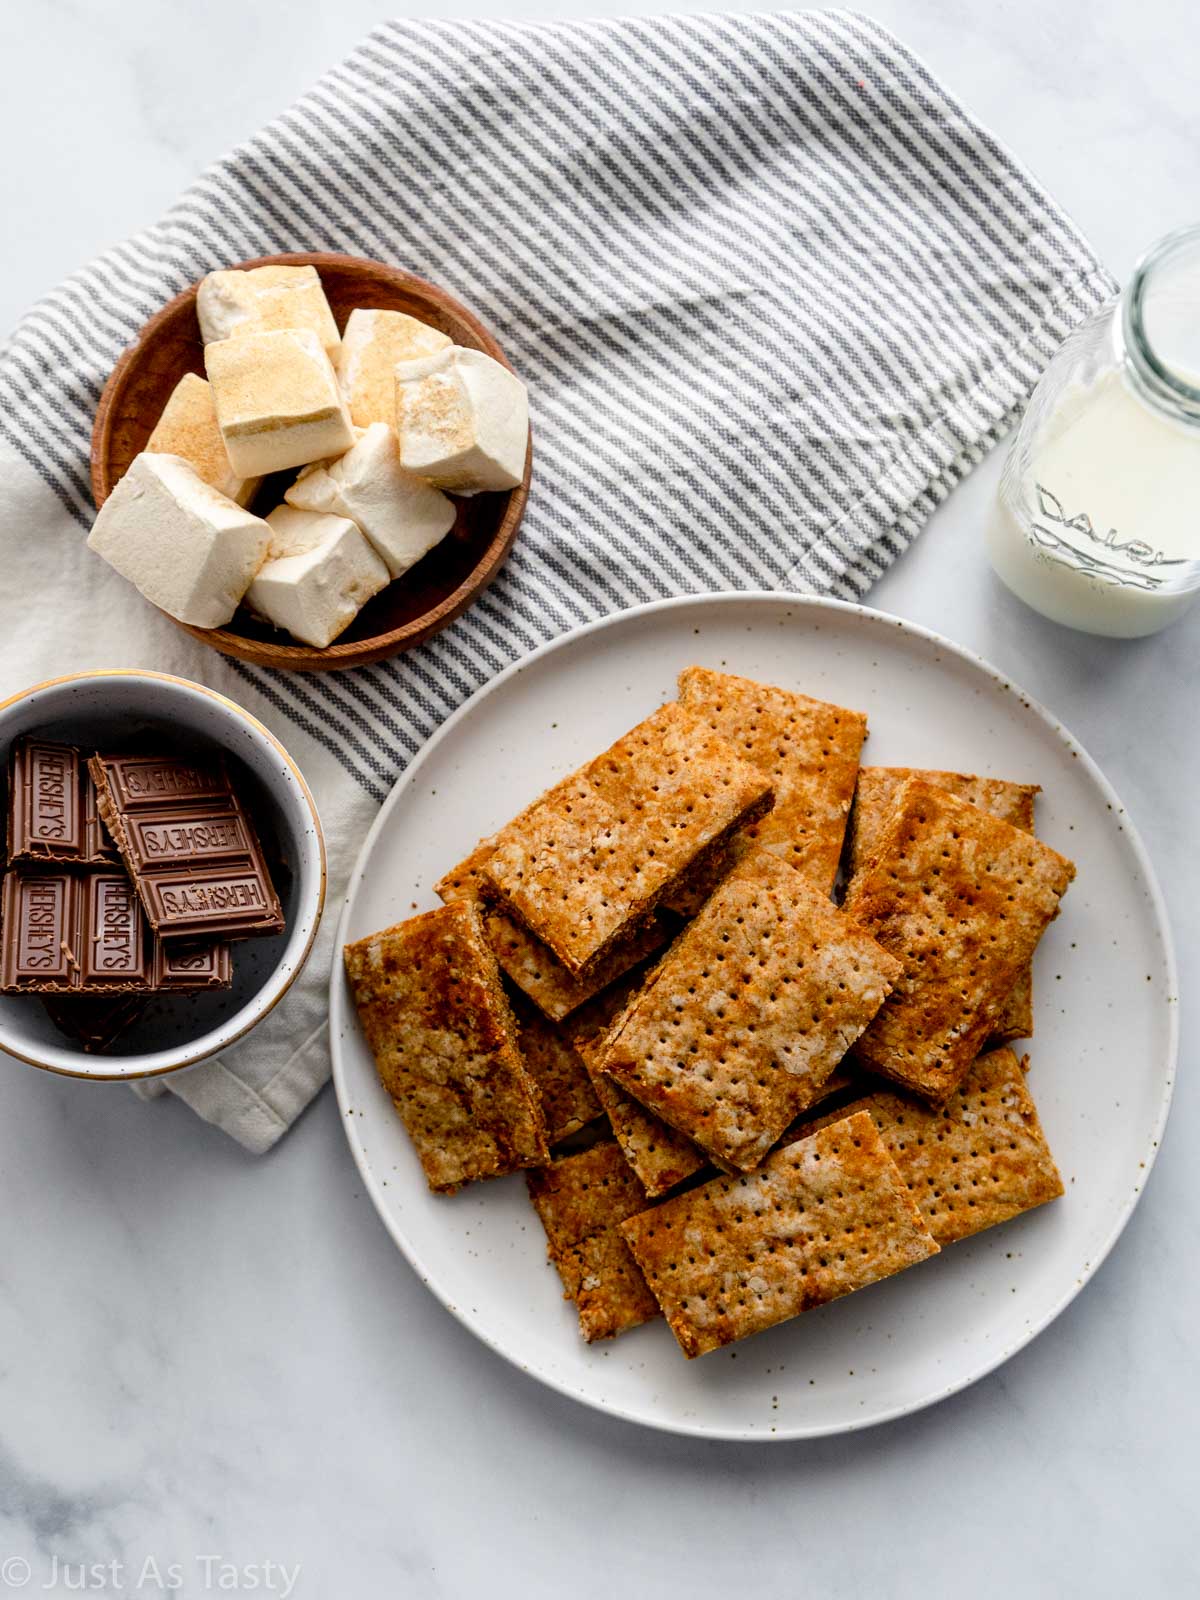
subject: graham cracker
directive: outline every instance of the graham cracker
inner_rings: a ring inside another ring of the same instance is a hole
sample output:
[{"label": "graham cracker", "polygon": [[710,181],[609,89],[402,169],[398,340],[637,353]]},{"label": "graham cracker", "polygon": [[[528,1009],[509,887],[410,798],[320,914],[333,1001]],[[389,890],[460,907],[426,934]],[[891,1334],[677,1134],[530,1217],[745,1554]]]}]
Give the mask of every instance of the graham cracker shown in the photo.
[{"label": "graham cracker", "polygon": [[945,1101],[979,1053],[1020,973],[1025,967],[1075,873],[1074,864],[1025,832],[925,781],[914,777],[901,788],[887,829],[862,871],[850,882],[843,908],[904,964],[894,991],[855,1046],[855,1055],[862,1064],[937,1103]]},{"label": "graham cracker", "polygon": [[1015,1041],[1032,1037],[1034,1032],[1033,1009],[1033,984],[1032,965],[1027,963],[1020,971],[1012,989],[999,1008],[991,1025],[990,1037],[993,1042],[1002,1043]]},{"label": "graham cracker", "polygon": [[771,779],[776,799],[770,814],[746,830],[748,836],[799,871],[812,886],[829,894],[835,881],[867,726],[866,715],[788,690],[693,665],[679,674],[679,702],[701,715],[712,730],[735,746],[739,754]]},{"label": "graham cracker", "polygon": [[[860,769],[848,837],[847,872],[852,876],[865,866],[885,831],[899,792],[906,780],[916,777],[942,788],[970,804],[1031,834],[1034,830],[1034,803],[1041,786],[953,772],[900,768],[866,767]],[[1026,965],[993,1023],[993,1037],[1004,1042],[1033,1036],[1032,969]]]},{"label": "graham cracker", "polygon": [[843,1108],[856,1090],[860,1091],[877,1081],[854,1069],[852,1059],[847,1057],[830,1075],[813,1101],[802,1107],[779,1141],[780,1147],[846,1114]]},{"label": "graham cracker", "polygon": [[601,1115],[601,1107],[582,1059],[560,1029],[550,1021],[523,995],[516,993],[509,995],[518,1030],[518,1042],[525,1065],[539,1092],[550,1145],[557,1144]]},{"label": "graham cracker", "polygon": [[660,909],[685,920],[692,918],[727,874],[746,847],[746,829],[740,829],[701,854],[660,903]]},{"label": "graham cracker", "polygon": [[660,1315],[658,1305],[617,1226],[646,1208],[646,1196],[614,1142],[606,1141],[527,1174],[526,1180],[531,1200],[546,1231],[549,1258],[563,1279],[565,1297],[576,1303],[581,1333],[588,1342],[611,1337]]},{"label": "graham cracker", "polygon": [[489,886],[516,918],[542,940],[575,977],[589,977],[620,938],[644,921],[702,855],[770,808],[772,784],[693,714],[673,702],[662,707],[574,777],[497,834],[495,849],[480,869]]},{"label": "graham cracker", "polygon": [[[485,903],[492,895],[482,870],[494,852],[498,835],[492,834],[481,839],[467,857],[446,873],[434,886],[434,891],[446,903],[462,899],[474,899]],[[521,824],[543,803],[568,796],[584,774],[586,768],[580,768],[561,779],[523,808],[507,826],[514,827]]]},{"label": "graham cracker", "polygon": [[485,930],[502,970],[551,1021],[561,1021],[635,965],[670,941],[674,921],[661,912],[615,943],[586,979],[573,976],[546,945],[501,909],[486,902],[481,867],[495,849],[492,839],[482,840],[467,858],[438,881],[434,889],[446,903],[470,897],[482,904]]},{"label": "graham cracker", "polygon": [[464,901],[420,915],[345,947],[344,958],[353,998],[382,1082],[407,1127],[431,1189],[450,1193],[463,1183],[543,1163],[550,1158],[538,1090],[528,1073],[517,1044],[516,1027],[476,904]]},{"label": "graham cracker", "polygon": [[607,954],[593,968],[586,979],[573,976],[546,945],[501,910],[488,907],[484,916],[486,934],[506,975],[553,1021],[563,1020],[630,969],[670,942],[673,927],[667,917],[658,913],[647,923],[637,926],[611,946]]},{"label": "graham cracker", "polygon": [[914,778],[941,788],[992,816],[1030,833],[1034,832],[1034,804],[1041,785],[939,770],[873,766],[860,768],[847,841],[847,872],[852,877],[866,865],[885,833],[901,789]]},{"label": "graham cracker", "polygon": [[900,963],[777,856],[757,847],[729,875],[673,945],[605,1041],[598,1067],[644,1106],[685,1135],[720,1165],[747,1171],[762,1160],[800,1110],[820,1099],[826,1081],[883,1003],[901,969]]},{"label": "graham cracker", "polygon": [[[1061,1196],[1064,1189],[1017,1059],[1012,1049],[1000,1047],[977,1058],[944,1108],[936,1109],[883,1088],[830,1115],[837,1119],[861,1110],[870,1115],[936,1242],[943,1247],[996,1225]],[[812,1122],[808,1132],[828,1124],[829,1118]]]},{"label": "graham cracker", "polygon": [[481,903],[485,901],[485,881],[482,876],[482,867],[494,851],[494,838],[490,836],[479,841],[472,852],[434,884],[434,891],[445,904],[461,900],[473,900]]},{"label": "graham cracker", "polygon": [[707,1162],[691,1141],[653,1115],[597,1069],[606,1036],[647,977],[644,969],[631,973],[576,1012],[566,1024],[566,1033],[583,1061],[622,1154],[649,1197],[660,1197],[703,1169]]},{"label": "graham cracker", "polygon": [[620,1229],[686,1356],[692,1358],[757,1332],[900,1271],[939,1252],[870,1117],[861,1111],[774,1153],[758,1171],[738,1177],[720,1177],[623,1223]]}]

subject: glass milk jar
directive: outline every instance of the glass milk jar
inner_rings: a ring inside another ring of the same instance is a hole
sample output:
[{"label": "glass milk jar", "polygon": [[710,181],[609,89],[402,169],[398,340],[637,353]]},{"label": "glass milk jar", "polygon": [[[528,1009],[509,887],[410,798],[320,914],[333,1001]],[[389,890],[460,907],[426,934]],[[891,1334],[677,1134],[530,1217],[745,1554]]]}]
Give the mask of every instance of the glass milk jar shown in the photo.
[{"label": "glass milk jar", "polygon": [[987,536],[989,557],[997,574],[1019,598],[1052,620],[1092,633],[1129,638],[1154,633],[1179,617],[1200,593],[1200,226],[1169,235],[1143,256],[1122,296],[1072,333],[1036,387],[1007,460]]}]

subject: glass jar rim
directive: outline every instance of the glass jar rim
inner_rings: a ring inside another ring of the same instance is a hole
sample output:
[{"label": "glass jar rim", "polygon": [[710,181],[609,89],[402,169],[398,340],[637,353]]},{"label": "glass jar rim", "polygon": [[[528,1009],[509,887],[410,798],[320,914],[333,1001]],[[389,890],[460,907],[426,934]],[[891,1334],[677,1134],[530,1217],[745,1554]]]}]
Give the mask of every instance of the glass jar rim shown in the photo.
[{"label": "glass jar rim", "polygon": [[1122,296],[1122,335],[1126,353],[1136,376],[1153,400],[1191,421],[1200,420],[1200,386],[1189,382],[1165,360],[1152,343],[1145,322],[1147,293],[1156,272],[1166,263],[1188,250],[1195,250],[1197,257],[1197,299],[1200,304],[1200,224],[1193,224],[1168,233],[1155,242],[1138,260]]}]

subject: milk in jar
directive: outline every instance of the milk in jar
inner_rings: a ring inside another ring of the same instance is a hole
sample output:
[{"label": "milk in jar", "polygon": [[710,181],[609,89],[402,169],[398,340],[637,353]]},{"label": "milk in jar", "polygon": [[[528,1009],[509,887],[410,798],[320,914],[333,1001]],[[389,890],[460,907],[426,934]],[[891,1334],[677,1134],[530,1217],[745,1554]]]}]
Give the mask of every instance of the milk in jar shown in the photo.
[{"label": "milk in jar", "polygon": [[1094,633],[1130,638],[1155,632],[1181,616],[1200,593],[1200,232],[1200,227],[1169,236],[1143,258],[1123,296],[1075,331],[1052,362],[1035,391],[1007,461],[987,534],[988,554],[999,577],[1024,601],[1054,621]]}]

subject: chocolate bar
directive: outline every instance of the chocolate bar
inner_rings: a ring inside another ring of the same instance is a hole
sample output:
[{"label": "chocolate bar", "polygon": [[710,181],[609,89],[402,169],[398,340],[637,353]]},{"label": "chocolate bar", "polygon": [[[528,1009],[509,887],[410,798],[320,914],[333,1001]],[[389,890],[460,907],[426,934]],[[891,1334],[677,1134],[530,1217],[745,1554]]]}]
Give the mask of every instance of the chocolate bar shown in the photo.
[{"label": "chocolate bar", "polygon": [[146,1000],[139,994],[94,995],[80,994],[52,995],[48,994],[41,997],[44,1008],[57,1028],[89,1053],[104,1053],[142,1014]]},{"label": "chocolate bar", "polygon": [[202,988],[228,987],[231,980],[231,952],[228,942],[207,941],[201,944],[181,944],[178,940],[168,943],[151,934],[150,988],[157,991],[193,992]]},{"label": "chocolate bar", "polygon": [[96,787],[99,812],[124,861],[151,927],[162,940],[209,938],[236,939],[279,933],[285,921],[253,826],[221,760],[201,765],[166,756],[99,756],[93,757],[88,765]]},{"label": "chocolate bar", "polygon": [[6,872],[0,902],[0,990],[11,993],[71,994],[142,993],[229,987],[233,967],[228,943],[166,951],[150,933],[132,884],[122,869],[102,869],[85,872],[20,866]]},{"label": "chocolate bar", "polygon": [[88,865],[117,862],[119,857],[100,820],[94,783],[77,748],[34,736],[16,741],[10,755],[7,840],[8,863],[35,862]]}]

